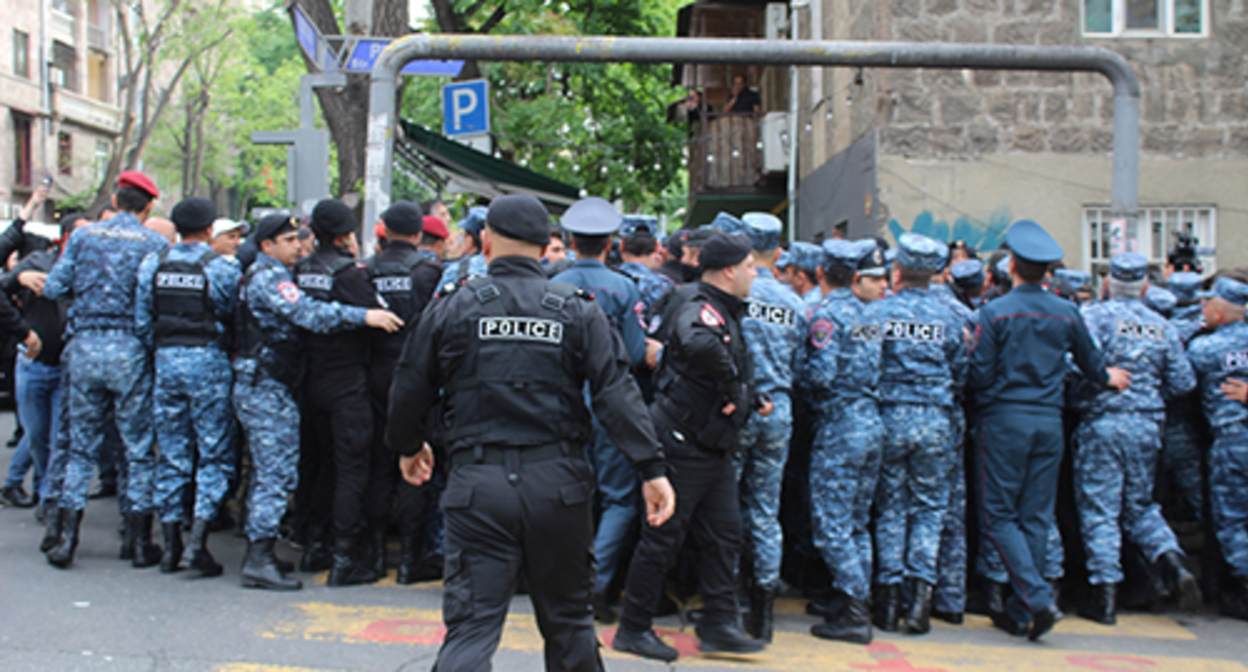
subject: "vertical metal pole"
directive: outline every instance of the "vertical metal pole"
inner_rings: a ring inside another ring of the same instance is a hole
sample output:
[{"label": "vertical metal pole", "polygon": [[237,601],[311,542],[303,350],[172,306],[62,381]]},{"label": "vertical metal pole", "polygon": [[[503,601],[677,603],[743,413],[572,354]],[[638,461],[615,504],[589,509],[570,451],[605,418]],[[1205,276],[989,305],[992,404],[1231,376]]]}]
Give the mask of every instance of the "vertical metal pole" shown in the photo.
[{"label": "vertical metal pole", "polygon": [[1114,108],[1113,163],[1111,198],[1113,217],[1127,220],[1128,230],[1133,228],[1138,216],[1138,185],[1140,100],[1137,93],[1133,96],[1126,86],[1115,86]]},{"label": "vertical metal pole", "polygon": [[395,99],[397,71],[404,63],[400,63],[397,67],[391,69],[379,67],[374,70],[370,86],[369,110],[366,152],[364,195],[365,200],[362,250],[373,250],[375,246],[375,237],[373,233],[373,224],[378,221],[382,212],[389,207],[391,201]]},{"label": "vertical metal pole", "polygon": [[[788,226],[787,239],[790,244],[796,239],[797,215],[796,200],[797,196],[798,168],[799,155],[798,148],[799,102],[799,75],[797,66],[790,66],[790,97],[788,127],[789,133],[789,157],[786,188],[788,205],[787,218]],[[791,40],[798,40],[798,13],[796,3],[790,12],[790,22]]]}]

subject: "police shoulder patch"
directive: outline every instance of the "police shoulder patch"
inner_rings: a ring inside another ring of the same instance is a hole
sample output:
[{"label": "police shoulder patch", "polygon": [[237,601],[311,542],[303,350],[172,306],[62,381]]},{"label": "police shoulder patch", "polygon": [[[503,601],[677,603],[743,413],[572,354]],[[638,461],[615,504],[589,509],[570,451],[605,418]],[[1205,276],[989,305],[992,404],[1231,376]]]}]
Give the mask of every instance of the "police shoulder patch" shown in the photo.
[{"label": "police shoulder patch", "polygon": [[699,318],[702,323],[709,327],[719,327],[724,325],[725,321],[719,312],[709,303],[705,303],[699,312]]},{"label": "police shoulder patch", "polygon": [[1224,370],[1239,370],[1248,369],[1248,350],[1225,351],[1222,356]]},{"label": "police shoulder patch", "polygon": [[297,303],[302,295],[301,291],[291,280],[283,280],[277,284],[278,293],[289,303]]},{"label": "police shoulder patch", "polygon": [[813,321],[811,328],[811,345],[817,349],[821,349],[828,345],[831,341],[835,330],[835,326],[833,322],[825,318],[820,318]]},{"label": "police shoulder patch", "polygon": [[643,331],[648,330],[648,325],[645,318],[645,306],[644,302],[639,300],[634,305],[632,309]]}]

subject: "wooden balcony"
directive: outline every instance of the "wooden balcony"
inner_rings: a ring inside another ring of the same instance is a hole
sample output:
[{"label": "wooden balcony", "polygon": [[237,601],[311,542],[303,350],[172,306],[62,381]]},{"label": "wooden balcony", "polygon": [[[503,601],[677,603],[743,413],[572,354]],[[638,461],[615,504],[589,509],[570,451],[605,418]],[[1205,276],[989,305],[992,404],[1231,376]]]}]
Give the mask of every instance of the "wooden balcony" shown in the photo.
[{"label": "wooden balcony", "polygon": [[704,131],[700,131],[690,147],[689,166],[689,189],[691,194],[703,191],[753,189],[761,180],[761,152],[759,145],[761,119],[750,114],[717,116],[708,120]]}]

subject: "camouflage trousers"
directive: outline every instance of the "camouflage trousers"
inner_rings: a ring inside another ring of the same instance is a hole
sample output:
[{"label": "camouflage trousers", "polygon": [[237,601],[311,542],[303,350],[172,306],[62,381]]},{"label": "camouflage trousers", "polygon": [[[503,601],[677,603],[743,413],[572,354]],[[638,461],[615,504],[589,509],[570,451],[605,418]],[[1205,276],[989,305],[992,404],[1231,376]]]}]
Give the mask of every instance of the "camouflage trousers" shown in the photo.
[{"label": "camouflage trousers", "polygon": [[1210,453],[1210,501],[1214,530],[1232,574],[1248,587],[1248,428],[1235,427],[1233,431],[1221,430],[1217,432]]},{"label": "camouflage trousers", "polygon": [[961,613],[965,611],[967,574],[967,529],[966,525],[967,497],[963,446],[966,432],[966,419],[961,405],[956,405],[950,413],[951,439],[951,448],[955,455],[955,462],[952,474],[948,509],[944,517],[937,562],[937,579],[933,593],[933,607],[947,613]]},{"label": "camouflage trousers", "polygon": [[873,547],[869,526],[872,501],[876,490],[882,452],[884,430],[881,424],[877,400],[860,399],[839,407],[820,409],[816,419],[816,430],[811,461],[810,478],[813,536],[814,544],[833,575],[833,587],[851,597],[864,600],[869,594],[872,573]]},{"label": "camouflage trousers", "polygon": [[288,496],[293,492],[298,480],[299,430],[299,409],[287,386],[272,379],[258,367],[256,359],[243,358],[235,361],[234,405],[238,419],[246,434],[251,454],[251,484],[247,508],[246,532],[250,541],[278,537],[280,523],[286,511]]},{"label": "camouflage trousers", "polygon": [[[1203,516],[1204,506],[1203,479],[1201,471],[1204,452],[1200,434],[1190,419],[1179,415],[1167,413],[1163,436],[1163,445],[1161,455],[1161,461],[1165,469],[1171,474],[1175,487],[1197,517]],[[1196,407],[1195,412],[1201,412]]]},{"label": "camouflage trousers", "polygon": [[779,392],[771,394],[775,409],[766,418],[754,413],[740,435],[743,463],[739,480],[744,535],[752,550],[754,585],[766,588],[775,588],[779,583],[783,544],[783,537],[779,518],[781,490],[792,430],[792,409],[789,396]]},{"label": "camouflage trousers", "polygon": [[1109,413],[1083,418],[1075,432],[1074,481],[1075,497],[1087,559],[1089,582],[1093,584],[1119,583],[1123,578],[1120,561],[1123,532],[1151,562],[1167,551],[1179,551],[1177,539],[1161,514],[1161,509],[1152,496],[1156,468],[1161,448],[1161,423],[1159,419],[1141,413]]},{"label": "camouflage trousers", "polygon": [[232,369],[225,351],[215,347],[171,347],[158,349],[155,354],[154,404],[156,413],[156,432],[161,450],[157,468],[156,489],[160,515],[163,522],[186,522],[186,490],[194,473],[195,485],[194,519],[213,520],[234,476],[235,461],[233,451],[234,414],[231,402]]},{"label": "camouflage trousers", "polygon": [[911,577],[934,585],[937,578],[937,560],[944,518],[948,509],[952,474],[958,456],[951,448],[949,410],[941,407],[911,404],[882,404],[880,412],[884,433],[882,460],[876,498],[877,517],[875,535],[877,558],[876,582],[885,585],[898,584]]}]

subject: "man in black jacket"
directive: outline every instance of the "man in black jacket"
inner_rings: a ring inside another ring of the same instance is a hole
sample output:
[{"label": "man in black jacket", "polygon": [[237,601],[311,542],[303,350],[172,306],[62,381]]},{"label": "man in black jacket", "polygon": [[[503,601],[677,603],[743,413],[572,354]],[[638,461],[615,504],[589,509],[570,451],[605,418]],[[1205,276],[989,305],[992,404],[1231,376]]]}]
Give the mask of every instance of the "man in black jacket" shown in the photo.
[{"label": "man in black jacket", "polygon": [[665,313],[667,341],[663,360],[655,374],[656,400],[651,407],[656,429],[673,469],[672,479],[678,498],[676,513],[665,526],[644,528],[627,576],[625,608],[612,646],[617,650],[671,662],[679,656],[676,650],[659,640],[652,628],[652,617],[660,599],[667,568],[684,543],[686,534],[692,533],[700,550],[698,574],[705,611],[697,627],[701,651],[741,653],[760,652],[766,643],[747,637],[736,623],[735,573],[741,546],[741,520],[734,458],[739,445],[738,435],[753,408],[766,415],[773,409],[769,400],[755,397],[751,361],[743,339],[740,322],[755,274],[751,240],[744,236],[715,233],[702,244],[699,260],[703,273],[695,291],[678,292]]}]

